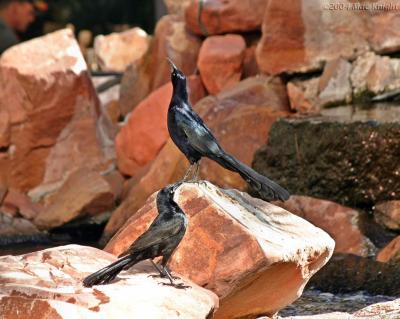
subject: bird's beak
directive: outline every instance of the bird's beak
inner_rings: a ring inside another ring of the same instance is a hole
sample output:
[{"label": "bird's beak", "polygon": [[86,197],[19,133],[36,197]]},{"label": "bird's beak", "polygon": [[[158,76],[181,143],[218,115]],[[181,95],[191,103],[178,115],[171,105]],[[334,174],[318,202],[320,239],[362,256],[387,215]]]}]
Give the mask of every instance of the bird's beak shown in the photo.
[{"label": "bird's beak", "polygon": [[171,67],[171,72],[175,71],[176,69],[177,71],[177,68],[170,58],[167,58],[167,60]]}]

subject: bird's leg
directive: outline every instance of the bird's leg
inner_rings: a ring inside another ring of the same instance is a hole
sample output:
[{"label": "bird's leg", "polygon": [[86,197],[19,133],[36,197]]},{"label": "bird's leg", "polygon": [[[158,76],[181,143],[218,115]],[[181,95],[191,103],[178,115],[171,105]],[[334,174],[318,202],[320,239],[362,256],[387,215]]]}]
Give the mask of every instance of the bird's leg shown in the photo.
[{"label": "bird's leg", "polygon": [[178,289],[183,289],[192,288],[189,286],[187,286],[182,283],[177,283],[179,284],[174,283],[173,279],[179,279],[181,278],[174,277],[171,275],[166,266],[163,266],[164,271],[167,276],[168,280],[169,278],[170,283],[162,283],[162,284],[167,286],[171,286]]},{"label": "bird's leg", "polygon": [[195,166],[195,171],[193,179],[194,182],[197,182],[199,180],[199,176],[200,170],[201,159],[199,160],[194,164]]},{"label": "bird's leg", "polygon": [[151,259],[150,260],[151,262],[156,269],[159,273],[161,275],[157,276],[159,275],[151,275],[148,277],[152,277],[154,278],[158,277],[165,278],[166,276],[162,269]]},{"label": "bird's leg", "polygon": [[194,164],[190,164],[190,165],[185,174],[183,178],[183,182],[185,182],[189,181],[189,177],[192,175],[192,171],[194,166]]}]

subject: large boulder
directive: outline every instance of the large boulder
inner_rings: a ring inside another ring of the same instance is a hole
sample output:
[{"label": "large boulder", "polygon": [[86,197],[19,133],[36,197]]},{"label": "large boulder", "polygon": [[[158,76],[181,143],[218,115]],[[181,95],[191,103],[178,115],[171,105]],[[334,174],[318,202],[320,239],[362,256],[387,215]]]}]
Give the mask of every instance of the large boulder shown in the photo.
[{"label": "large boulder", "polygon": [[190,3],[185,12],[186,24],[189,30],[201,35],[207,35],[222,34],[232,32],[243,32],[256,30],[260,30],[265,8],[267,4],[268,0],[210,0],[206,1],[196,0]]},{"label": "large boulder", "polygon": [[110,185],[99,173],[85,169],[79,169],[70,175],[66,181],[58,191],[47,198],[46,208],[39,213],[33,221],[38,227],[45,228],[53,228],[62,225],[79,217],[90,215],[92,216],[110,210],[114,207],[114,195]]},{"label": "large boulder", "polygon": [[222,36],[212,36],[207,38],[203,43],[201,47],[197,64],[199,69],[202,80],[209,93],[215,95],[221,91],[229,89],[235,86],[240,80],[242,73],[242,67],[246,48],[246,44],[242,36],[234,34],[230,34]]},{"label": "large boulder", "polygon": [[[169,137],[167,126],[167,114],[172,95],[172,86],[169,82],[153,92],[138,105],[130,115],[129,119],[116,138],[116,149],[119,169],[124,175],[133,176],[141,168],[154,159]],[[205,96],[205,91],[199,76],[190,76],[188,79],[188,86],[191,102],[194,104]]]},{"label": "large boulder", "polygon": [[253,165],[255,169],[268,176],[287,188],[291,193],[327,199],[352,207],[372,207],[376,202],[398,198],[400,187],[399,165],[397,160],[400,149],[400,144],[397,137],[400,132],[400,127],[391,113],[387,122],[380,122],[372,120],[354,121],[344,116],[297,119],[284,119],[275,123],[270,132],[268,144],[264,146],[256,153]]},{"label": "large boulder", "polygon": [[[216,318],[254,317],[259,314],[272,315],[298,298],[307,282],[329,259],[334,249],[334,242],[328,234],[304,220],[278,207],[235,190],[226,190],[220,189],[207,182],[183,184],[175,194],[175,200],[189,217],[189,225],[185,236],[173,257],[170,264],[171,269],[189,278],[198,284],[215,292],[220,298],[220,307],[216,314]],[[157,213],[154,194],[141,209],[129,219],[107,246],[105,250],[117,255],[124,251],[149,225]]]},{"label": "large boulder", "polygon": [[[284,72],[302,72],[321,69],[325,62],[341,57],[352,59],[371,48],[376,52],[393,52],[398,50],[400,46],[400,23],[398,10],[371,10],[353,9],[359,2],[342,1],[335,3],[316,0],[284,0],[282,1],[269,1],[265,12],[262,29],[263,35],[257,50],[257,58],[261,70],[269,74],[278,74]],[[370,6],[377,1],[368,1],[365,5]]]},{"label": "large boulder", "polygon": [[301,217],[327,232],[335,241],[335,252],[352,254],[366,257],[370,255],[374,252],[374,247],[367,237],[364,236],[360,229],[359,223],[360,221],[360,212],[348,207],[343,206],[333,202],[305,196],[292,195],[288,201],[275,203],[279,206]]},{"label": "large boulder", "polygon": [[[247,165],[251,164],[255,151],[263,145],[268,138],[269,129],[277,118],[287,116],[289,108],[284,85],[279,79],[262,76],[245,79],[232,89],[221,93],[217,97],[211,96],[205,98],[195,105],[196,110],[204,120],[225,150],[236,157]],[[155,160],[135,176],[129,195],[113,214],[105,230],[104,241],[115,233],[125,222],[127,218],[139,209],[150,195],[167,184],[178,180],[182,178],[188,166],[188,162],[183,155],[175,146],[170,139],[161,150]],[[234,187],[242,190],[246,188],[246,184],[240,176],[223,168],[219,165],[207,159],[202,159],[200,176],[222,187]]]},{"label": "large boulder", "polygon": [[148,50],[150,42],[150,38],[145,31],[138,27],[119,33],[113,33],[106,36],[100,35],[95,38],[94,45],[94,49],[98,63],[101,69],[102,70],[107,71],[124,72],[128,65],[141,58]]},{"label": "large boulder", "polygon": [[214,309],[218,307],[218,299],[214,294],[183,279],[184,284],[191,287],[184,290],[162,285],[163,280],[151,278],[148,274],[154,274],[154,270],[149,263],[141,263],[127,271],[122,272],[113,284],[83,288],[82,281],[84,277],[116,260],[114,256],[97,249],[88,247],[72,245],[54,248],[19,256],[5,256],[0,258],[0,312],[4,318],[70,318],[81,319],[128,318],[171,318],[206,319],[212,316]]},{"label": "large boulder", "polygon": [[100,143],[96,135],[96,123],[98,108],[98,101],[78,44],[70,30],[61,30],[10,48],[0,58],[0,114],[7,114],[6,135],[2,142],[3,146],[0,151],[0,179],[6,179],[8,185],[22,191],[27,191],[43,182],[54,182],[59,181],[80,165],[99,167],[105,163]]},{"label": "large boulder", "polygon": [[131,111],[151,92],[170,81],[170,76],[171,68],[166,58],[168,57],[188,76],[194,74],[196,70],[196,65],[201,44],[201,39],[186,30],[184,21],[178,15],[166,15],[159,20],[156,26],[153,40],[150,48],[147,54],[141,59],[130,66],[125,73],[121,84],[120,103],[123,116]]}]

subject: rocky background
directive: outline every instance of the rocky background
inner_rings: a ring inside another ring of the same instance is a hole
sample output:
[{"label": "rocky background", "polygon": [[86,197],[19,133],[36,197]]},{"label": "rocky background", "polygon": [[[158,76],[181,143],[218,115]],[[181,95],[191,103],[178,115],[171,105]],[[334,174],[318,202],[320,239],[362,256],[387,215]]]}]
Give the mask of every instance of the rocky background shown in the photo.
[{"label": "rocky background", "polygon": [[[191,228],[171,263],[171,268],[194,287],[187,294],[168,288],[158,290],[156,281],[140,273],[153,271],[144,263],[114,285],[92,289],[82,288],[80,281],[84,276],[114,260],[113,256],[97,249],[80,246],[64,246],[16,257],[0,257],[0,313],[14,319],[16,304],[29,316],[31,309],[48,314],[48,318],[81,318],[125,317],[135,311],[143,317],[173,318],[172,309],[185,318],[253,318],[278,313],[287,318],[372,318],[400,318],[400,274],[400,146],[398,142],[400,113],[396,100],[400,92],[400,9],[392,8],[388,1],[255,0],[165,0],[169,13],[159,21],[152,36],[139,28],[95,38],[93,49],[88,49],[84,33],[76,39],[70,30],[64,29],[13,47],[0,57],[0,255],[11,255],[70,243],[95,246],[117,256],[145,229],[155,214],[154,192],[182,177],[189,164],[168,137],[166,114],[172,91],[167,56],[187,75],[192,104],[227,151],[287,188],[293,195],[288,202],[268,204],[237,191],[225,191],[219,188],[233,188],[253,194],[240,177],[207,160],[202,161],[201,176],[213,184],[183,185],[177,195],[178,201],[190,217]],[[121,299],[126,292],[146,300],[132,304]],[[148,290],[157,296],[151,303],[140,292]],[[103,72],[101,78],[90,72],[94,65]],[[309,279],[309,288],[299,300],[290,306],[302,293]]]}]

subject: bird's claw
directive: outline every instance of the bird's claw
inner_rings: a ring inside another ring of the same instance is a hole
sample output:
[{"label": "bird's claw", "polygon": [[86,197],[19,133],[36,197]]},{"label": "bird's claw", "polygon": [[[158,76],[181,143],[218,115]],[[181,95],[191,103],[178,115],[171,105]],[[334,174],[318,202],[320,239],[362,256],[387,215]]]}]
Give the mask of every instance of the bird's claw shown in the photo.
[{"label": "bird's claw", "polygon": [[160,282],[162,283],[158,283],[164,286],[169,286],[173,287],[177,289],[184,289],[191,288],[191,286],[184,285],[183,283],[176,284],[174,283],[168,283]]},{"label": "bird's claw", "polygon": [[[167,276],[165,275],[158,274],[154,274],[152,275],[148,275],[148,277],[153,278],[167,278]],[[172,276],[170,277],[174,280],[178,280],[182,278],[179,277],[170,275]]]}]

